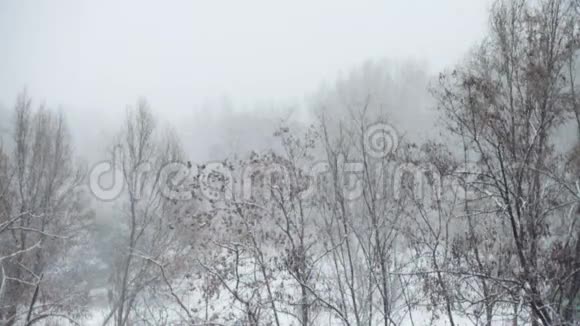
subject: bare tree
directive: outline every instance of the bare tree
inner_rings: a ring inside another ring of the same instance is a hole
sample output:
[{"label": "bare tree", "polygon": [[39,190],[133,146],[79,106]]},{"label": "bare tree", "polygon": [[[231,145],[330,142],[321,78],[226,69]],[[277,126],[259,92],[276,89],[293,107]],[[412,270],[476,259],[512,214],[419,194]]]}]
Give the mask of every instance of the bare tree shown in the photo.
[{"label": "bare tree", "polygon": [[[552,325],[571,324],[575,319],[573,311],[577,301],[577,289],[578,269],[562,261],[577,261],[578,232],[576,211],[570,207],[577,201],[576,192],[569,185],[574,182],[566,176],[563,163],[552,142],[554,130],[570,119],[568,112],[576,112],[573,78],[570,74],[570,63],[578,50],[578,15],[570,1],[548,0],[536,2],[516,1],[500,1],[495,4],[491,16],[491,35],[471,57],[469,63],[448,74],[442,74],[435,92],[449,130],[463,140],[465,154],[480,167],[476,180],[471,183],[481,201],[490,201],[497,208],[501,223],[510,230],[508,244],[513,245],[517,266],[501,285],[508,287],[518,284],[510,295],[521,296],[534,324]],[[505,252],[497,252],[498,257],[504,256]]]},{"label": "bare tree", "polygon": [[2,294],[0,298],[0,317],[8,326],[23,320],[27,323],[59,314],[66,316],[65,312],[81,312],[86,308],[83,304],[86,293],[78,287],[80,282],[61,283],[65,269],[62,263],[69,249],[75,246],[86,232],[86,225],[92,215],[86,209],[87,202],[82,195],[83,170],[75,164],[69,136],[64,117],[42,108],[33,111],[30,99],[24,93],[19,96],[15,107],[14,142],[12,158],[2,155],[2,194],[0,238],[2,245],[0,261],[2,268]]},{"label": "bare tree", "polygon": [[[131,320],[139,318],[139,305],[147,306],[148,291],[154,289],[159,284],[164,287],[169,284],[165,274],[166,265],[180,250],[173,251],[176,242],[168,207],[170,200],[163,196],[163,189],[161,171],[165,164],[182,160],[182,152],[175,137],[163,138],[156,127],[156,123],[146,102],[141,99],[134,110],[128,110],[126,122],[117,142],[113,149],[121,153],[121,158],[113,157],[118,160],[116,168],[121,169],[124,191],[121,198],[123,205],[119,218],[124,230],[124,240],[119,243],[118,254],[111,274],[112,300],[111,312],[105,317],[104,325],[112,319],[115,325],[127,325]],[[163,303],[156,306],[163,307]]]}]

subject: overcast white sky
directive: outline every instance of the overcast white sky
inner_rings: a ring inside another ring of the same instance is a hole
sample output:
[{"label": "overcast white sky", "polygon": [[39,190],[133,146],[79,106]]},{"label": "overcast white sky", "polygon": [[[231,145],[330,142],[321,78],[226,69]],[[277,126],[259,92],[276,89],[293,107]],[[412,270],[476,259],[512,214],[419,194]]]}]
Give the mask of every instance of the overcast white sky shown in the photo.
[{"label": "overcast white sky", "polygon": [[11,108],[19,92],[25,87],[36,102],[44,102],[50,106],[63,109],[72,120],[101,118],[114,120],[118,113],[144,95],[157,111],[166,112],[167,120],[178,120],[217,98],[227,97],[236,105],[249,106],[260,101],[285,101],[315,90],[322,81],[333,81],[336,76],[369,59],[387,58],[415,60],[426,63],[433,72],[458,61],[485,33],[489,0],[323,0],[165,1],[0,0],[0,107]]},{"label": "overcast white sky", "polygon": [[454,62],[482,35],[486,25],[488,0],[360,0],[224,1],[93,1],[65,0],[49,1],[19,0],[1,0],[0,5],[0,102],[11,105],[17,93],[26,86],[32,96],[53,105],[79,110],[87,107],[112,110],[134,102],[137,96],[146,96],[153,104],[173,110],[190,109],[208,98],[225,96],[246,103],[259,99],[300,96],[314,89],[323,79],[332,79],[339,72],[370,58],[410,58],[426,61],[435,69]]}]

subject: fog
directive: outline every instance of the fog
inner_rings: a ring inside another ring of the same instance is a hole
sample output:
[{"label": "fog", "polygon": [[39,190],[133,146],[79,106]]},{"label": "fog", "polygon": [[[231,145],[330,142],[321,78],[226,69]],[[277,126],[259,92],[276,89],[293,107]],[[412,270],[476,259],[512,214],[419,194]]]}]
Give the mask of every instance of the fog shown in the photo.
[{"label": "fog", "polygon": [[[484,32],[489,1],[448,0],[435,3],[431,1],[242,1],[168,1],[98,1],[25,1],[4,1],[0,6],[0,37],[3,49],[0,54],[0,107],[4,110],[11,110],[18,93],[26,89],[36,102],[65,111],[74,133],[78,134],[77,147],[86,155],[94,155],[83,148],[97,149],[107,126],[118,124],[118,113],[144,96],[162,117],[176,126],[185,137],[188,148],[200,150],[199,138],[204,136],[204,130],[191,130],[192,126],[223,110],[261,112],[293,108],[299,112],[309,94],[316,92],[322,83],[332,83],[368,60],[415,61],[433,73],[458,61]],[[220,132],[207,130],[213,137]]]},{"label": "fog", "polygon": [[580,59],[580,0],[296,0],[292,1],[8,0],[0,2],[0,326],[39,325],[339,326],[494,325],[573,326],[580,322]]}]

